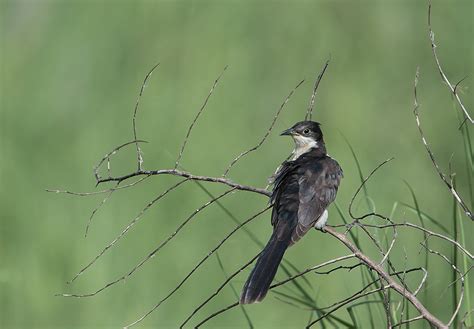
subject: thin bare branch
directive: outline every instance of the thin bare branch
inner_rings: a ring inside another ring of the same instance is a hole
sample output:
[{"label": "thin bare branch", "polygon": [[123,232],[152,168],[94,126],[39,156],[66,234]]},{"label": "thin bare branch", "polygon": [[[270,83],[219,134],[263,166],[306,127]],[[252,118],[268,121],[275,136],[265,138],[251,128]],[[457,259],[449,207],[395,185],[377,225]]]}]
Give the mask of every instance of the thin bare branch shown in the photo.
[{"label": "thin bare branch", "polygon": [[401,326],[405,324],[406,324],[420,320],[424,319],[423,318],[423,316],[421,315],[407,320],[404,320],[394,325],[393,324],[393,328]]},{"label": "thin bare branch", "polygon": [[[465,107],[456,90],[457,86],[459,83],[453,86],[444,72],[440,63],[436,50],[437,46],[435,43],[435,37],[434,33],[432,29],[431,20],[431,13],[432,5],[431,0],[429,0],[428,13],[428,21],[429,39],[430,39],[433,56],[435,60],[438,71],[440,74],[442,79],[446,84],[455,98],[466,118],[473,125],[474,121]],[[464,80],[463,78],[460,82]]]},{"label": "thin bare branch", "polygon": [[415,224],[413,224],[409,222],[405,222],[403,223],[393,223],[382,225],[364,224],[360,224],[361,226],[378,228],[381,229],[391,227],[405,227],[414,228],[423,232],[427,233],[427,237],[434,236],[449,242],[453,244],[469,257],[472,260],[474,256],[458,242],[444,235],[434,232],[422,227]]},{"label": "thin bare branch", "polygon": [[396,230],[394,230],[394,233],[389,247],[387,251],[383,257],[383,259],[381,260],[379,265],[383,265],[383,264],[387,259],[389,257],[391,250],[392,252],[393,247],[395,244],[396,239],[398,234]]},{"label": "thin bare branch", "polygon": [[412,293],[416,296],[419,292],[425,283],[427,279],[428,275],[428,271],[424,268],[423,267],[419,269],[423,271],[423,276],[421,281],[420,282],[419,287],[418,285],[417,289]]},{"label": "thin bare branch", "polygon": [[414,107],[413,111],[418,129],[423,143],[430,157],[431,161],[435,168],[439,176],[448,188],[458,203],[461,207],[468,218],[474,221],[474,216],[472,212],[463,200],[449,180],[446,176],[441,170],[438,164],[435,159],[434,155],[424,135],[421,125],[419,115],[419,105],[417,95],[417,86],[419,78],[419,68],[417,68],[414,83]]},{"label": "thin bare branch", "polygon": [[98,184],[108,182],[120,182],[125,181],[133,177],[142,176],[170,175],[179,176],[191,180],[200,181],[204,181],[223,184],[232,187],[236,188],[238,190],[253,192],[267,196],[271,196],[271,191],[261,188],[239,184],[232,181],[232,180],[220,177],[202,176],[192,174],[189,172],[183,171],[176,169],[163,169],[159,170],[153,170],[139,171],[128,174],[122,176],[106,178],[99,180]]},{"label": "thin bare branch", "polygon": [[145,77],[140,89],[140,91],[135,105],[134,110],[132,121],[133,131],[135,141],[137,156],[137,169],[138,171],[142,170],[143,158],[142,152],[138,142],[137,139],[136,120],[137,112],[139,108],[139,104],[148,80],[149,78],[155,70],[160,64],[161,63],[156,63],[152,68],[147,74]]},{"label": "thin bare branch", "polygon": [[[216,312],[210,315],[204,319],[195,326],[195,328],[198,328],[208,321],[220,314],[221,314],[239,305],[239,303],[238,301],[231,304],[227,306],[228,307],[223,308]],[[182,326],[179,328],[183,328]]]},{"label": "thin bare branch", "polygon": [[177,169],[179,165],[188,140],[192,130],[197,121],[207,104],[213,92],[222,76],[228,67],[226,65],[221,73],[214,82],[214,83],[209,92],[205,100],[188,129],[184,140],[178,156],[175,162],[175,166],[174,169]]},{"label": "thin bare branch", "polygon": [[120,183],[118,182],[117,182],[115,187],[111,189],[110,190],[109,192],[93,210],[90,216],[85,229],[85,237],[87,237],[91,223],[92,223],[93,218],[97,212],[109,199],[112,195],[114,191],[116,191]]},{"label": "thin bare branch", "polygon": [[61,194],[68,194],[70,195],[84,197],[96,195],[107,193],[109,193],[113,191],[120,190],[135,186],[144,180],[150,177],[151,176],[142,176],[137,180],[126,185],[117,186],[118,184],[115,187],[98,191],[88,192],[78,192],[66,190],[52,189],[46,189],[46,192]]},{"label": "thin bare branch", "polygon": [[360,262],[353,265],[345,266],[347,265],[341,265],[331,269],[327,271],[315,271],[313,272],[319,275],[327,275],[339,270],[344,269],[348,270],[349,272],[358,267],[366,265]]},{"label": "thin bare branch", "polygon": [[304,81],[304,79],[298,83],[288,95],[276,113],[270,125],[262,139],[258,142],[258,144],[251,148],[246,151],[243,152],[236,157],[228,166],[225,171],[222,177],[226,177],[233,166],[242,158],[248,154],[252,152],[257,150],[265,141],[271,132],[280,114],[284,107],[288,102],[293,94],[296,90]]},{"label": "thin bare branch", "polygon": [[86,265],[67,283],[72,283],[89,268],[103,255],[119,241],[122,237],[126,235],[129,230],[137,223],[147,210],[151,207],[158,201],[179,186],[190,179],[184,179],[173,185],[166,190],[147,204],[141,211],[122,231],[119,235],[115,238],[99,253]]},{"label": "thin bare branch", "polygon": [[[110,157],[114,155],[121,149],[132,144],[145,143],[149,143],[146,141],[142,140],[135,140],[128,142],[127,142],[118,146],[108,153],[107,152],[104,156],[94,168],[94,175],[96,179],[98,185],[100,184],[102,179],[100,176],[99,171],[103,163],[104,163],[106,160],[108,164],[110,160]],[[110,170],[110,163],[108,166]],[[110,171],[109,169],[108,172]]]},{"label": "thin bare branch", "polygon": [[[391,158],[387,159],[382,162],[376,167],[372,170],[372,171],[362,182],[352,197],[350,202],[349,205],[348,210],[351,217],[352,218],[357,222],[367,217],[372,216],[377,214],[374,213],[369,213],[358,217],[353,214],[353,210],[352,209],[354,201],[357,196],[366,183],[375,173],[380,168],[387,163],[393,160],[395,158]],[[389,218],[384,216],[379,215],[377,216],[387,220],[391,220]]]},{"label": "thin bare branch", "polygon": [[295,280],[295,279],[304,275],[309,272],[315,271],[316,270],[322,267],[336,263],[347,259],[353,258],[357,255],[353,254],[348,254],[350,255],[347,255],[336,258],[330,260],[315,266],[306,269],[286,279],[275,284],[271,285],[269,289],[272,289],[285,284],[288,282]]},{"label": "thin bare branch", "polygon": [[[217,289],[214,293],[210,296],[196,308],[193,311],[184,321],[180,326],[180,328],[183,328],[197,312],[216,296],[217,296],[222,289],[236,276],[256,260],[260,253],[259,253],[253,257],[236,271],[229,276]],[[239,304],[237,301],[237,305]]]},{"label": "thin bare branch", "polygon": [[192,269],[180,282],[179,284],[172,289],[170,293],[163,298],[141,317],[137,320],[136,324],[140,322],[157,309],[168,299],[181,288],[181,287],[192,275],[200,266],[206,262],[209,257],[217,251],[229,238],[241,228],[271,208],[271,205],[262,210],[252,216],[240,224],[235,227],[230,233],[226,235],[226,237],[219,242],[219,244],[206,254]]},{"label": "thin bare branch", "polygon": [[322,69],[316,80],[310,100],[310,101],[305,118],[305,120],[312,120],[312,114],[315,101],[316,93],[323,76],[329,64],[330,60],[331,59],[328,59]]},{"label": "thin bare branch", "polygon": [[422,243],[422,246],[426,248],[427,251],[440,257],[455,270],[456,273],[460,276],[461,286],[459,300],[452,316],[447,324],[449,327],[452,324],[460,310],[464,296],[464,276],[460,270],[458,269],[454,263],[450,261],[448,257],[447,257],[443,254],[441,252],[430,249],[427,245]]}]

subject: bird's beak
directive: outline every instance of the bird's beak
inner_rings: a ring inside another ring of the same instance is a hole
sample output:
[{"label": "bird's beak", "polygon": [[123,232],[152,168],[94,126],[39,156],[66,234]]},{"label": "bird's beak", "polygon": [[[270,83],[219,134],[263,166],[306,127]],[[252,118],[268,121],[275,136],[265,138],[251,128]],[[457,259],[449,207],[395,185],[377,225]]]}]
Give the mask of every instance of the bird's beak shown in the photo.
[{"label": "bird's beak", "polygon": [[281,133],[280,136],[291,135],[295,134],[294,133],[294,129],[292,128],[290,128],[286,130]]}]

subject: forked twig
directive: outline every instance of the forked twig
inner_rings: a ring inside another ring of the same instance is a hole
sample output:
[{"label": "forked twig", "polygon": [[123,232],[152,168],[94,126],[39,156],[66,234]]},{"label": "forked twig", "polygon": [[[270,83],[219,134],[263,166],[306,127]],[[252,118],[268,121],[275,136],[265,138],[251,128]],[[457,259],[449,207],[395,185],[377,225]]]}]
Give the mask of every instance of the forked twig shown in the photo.
[{"label": "forked twig", "polygon": [[157,309],[168,299],[181,288],[181,287],[192,275],[201,265],[225,243],[229,238],[241,228],[271,208],[271,205],[262,210],[252,216],[243,222],[239,225],[238,225],[220,241],[216,247],[215,247],[204,256],[192,269],[178,284],[178,285],[173,288],[170,293],[163,298],[156,304],[146,313],[130,326],[137,324],[140,322]]},{"label": "forked twig", "polygon": [[[102,179],[99,174],[99,171],[103,163],[104,163],[106,160],[108,164],[111,156],[115,155],[118,151],[127,146],[134,144],[138,145],[138,143],[149,143],[146,141],[142,140],[138,140],[134,140],[129,142],[127,142],[116,147],[111,151],[105,154],[101,160],[99,162],[94,168],[94,175],[96,179],[97,183],[96,185],[98,185],[101,183]],[[110,172],[110,170],[107,171]],[[140,171],[142,170],[137,170]]]},{"label": "forked twig", "polygon": [[136,224],[147,210],[151,207],[158,201],[169,193],[176,188],[187,181],[189,179],[184,179],[173,185],[166,190],[147,204],[135,218],[123,229],[119,235],[115,238],[105,247],[86,265],[67,283],[71,283],[73,282],[88,269],[102,256],[119,241],[122,237],[126,235],[129,230]]}]

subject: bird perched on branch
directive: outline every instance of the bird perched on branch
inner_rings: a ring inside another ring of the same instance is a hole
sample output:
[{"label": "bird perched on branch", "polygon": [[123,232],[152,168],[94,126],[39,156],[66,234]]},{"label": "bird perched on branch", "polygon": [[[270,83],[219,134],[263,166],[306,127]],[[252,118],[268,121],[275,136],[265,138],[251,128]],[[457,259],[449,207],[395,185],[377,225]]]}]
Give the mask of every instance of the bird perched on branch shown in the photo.
[{"label": "bird perched on branch", "polygon": [[289,161],[284,161],[274,176],[274,186],[270,201],[273,205],[271,220],[273,228],[273,234],[258,258],[257,262],[245,284],[240,299],[240,304],[247,304],[259,302],[264,298],[275,275],[286,249],[296,242],[313,227],[322,230],[326,223],[328,216],[327,207],[334,201],[343,172],[337,161],[328,156],[319,123],[311,121],[303,121],[297,123],[291,128],[284,131],[280,135],[289,135],[294,139],[295,147]]}]

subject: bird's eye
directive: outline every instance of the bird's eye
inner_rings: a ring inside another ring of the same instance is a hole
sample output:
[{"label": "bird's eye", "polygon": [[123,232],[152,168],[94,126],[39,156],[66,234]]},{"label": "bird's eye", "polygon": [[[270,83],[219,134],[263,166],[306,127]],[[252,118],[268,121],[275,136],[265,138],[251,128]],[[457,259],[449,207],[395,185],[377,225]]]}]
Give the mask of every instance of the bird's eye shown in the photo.
[{"label": "bird's eye", "polygon": [[305,129],[303,132],[304,134],[308,134],[309,133],[309,129]]}]

